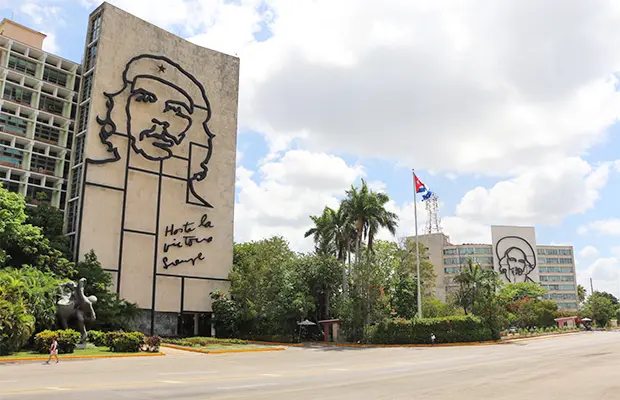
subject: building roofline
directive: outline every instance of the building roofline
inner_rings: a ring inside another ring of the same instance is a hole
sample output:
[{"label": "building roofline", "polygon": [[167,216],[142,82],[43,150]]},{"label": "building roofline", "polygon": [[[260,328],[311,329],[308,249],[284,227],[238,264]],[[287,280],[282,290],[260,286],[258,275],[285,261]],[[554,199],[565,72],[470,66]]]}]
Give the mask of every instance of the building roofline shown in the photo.
[{"label": "building roofline", "polygon": [[35,30],[31,28],[16,22],[12,20],[7,18],[3,18],[1,22],[0,20],[0,26],[7,22],[25,29],[31,32],[41,35],[45,38],[47,37],[47,35],[39,31]]}]

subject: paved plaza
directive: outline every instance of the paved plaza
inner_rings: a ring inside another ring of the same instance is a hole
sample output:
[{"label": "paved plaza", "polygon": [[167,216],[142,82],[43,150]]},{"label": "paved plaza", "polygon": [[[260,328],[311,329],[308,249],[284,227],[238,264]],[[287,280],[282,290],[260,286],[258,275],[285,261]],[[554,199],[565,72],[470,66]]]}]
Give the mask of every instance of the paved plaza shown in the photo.
[{"label": "paved plaza", "polygon": [[580,334],[488,346],[419,348],[369,348],[357,349],[328,347],[294,348],[276,352],[211,355],[174,351],[163,357],[157,357],[68,361],[48,366],[37,363],[0,365],[0,399],[61,399],[65,400],[154,399],[451,399],[564,399],[569,398],[620,399],[620,332],[589,332]]}]

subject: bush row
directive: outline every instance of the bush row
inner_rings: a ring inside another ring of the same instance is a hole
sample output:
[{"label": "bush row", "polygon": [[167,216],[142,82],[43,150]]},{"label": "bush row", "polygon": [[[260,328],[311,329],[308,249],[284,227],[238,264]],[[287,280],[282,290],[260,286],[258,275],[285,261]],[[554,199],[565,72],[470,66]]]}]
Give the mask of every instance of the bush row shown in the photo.
[{"label": "bush row", "polygon": [[[106,333],[99,331],[89,331],[87,337],[87,341],[98,347],[107,347],[113,352],[130,352],[149,351],[154,352],[159,351],[161,340],[159,336],[147,337],[139,332],[110,332]],[[80,333],[74,330],[69,329],[53,331],[49,330],[41,332],[35,336],[35,347],[36,351],[42,354],[48,353],[53,337],[57,338],[59,354],[64,354],[73,353],[80,339]]]},{"label": "bush row", "polygon": [[389,320],[367,328],[364,337],[365,343],[378,344],[432,344],[431,334],[435,336],[435,343],[478,342],[492,340],[498,338],[498,333],[492,331],[484,325],[480,318],[473,316],[451,316],[453,317],[418,319],[409,320],[401,319]]},{"label": "bush row", "polygon": [[221,339],[210,337],[192,337],[188,338],[169,338],[165,339],[166,343],[182,346],[192,347],[197,346],[206,346],[214,344],[226,345],[245,344],[247,343],[247,341],[238,339]]}]

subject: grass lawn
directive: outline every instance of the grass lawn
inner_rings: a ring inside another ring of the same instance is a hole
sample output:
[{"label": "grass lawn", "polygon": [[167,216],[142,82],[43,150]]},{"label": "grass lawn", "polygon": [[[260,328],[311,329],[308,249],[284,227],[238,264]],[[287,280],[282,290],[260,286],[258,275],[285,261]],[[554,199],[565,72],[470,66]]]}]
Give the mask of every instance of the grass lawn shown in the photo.
[{"label": "grass lawn", "polygon": [[265,349],[279,346],[273,345],[264,345],[248,343],[248,341],[236,339],[220,339],[208,337],[190,337],[192,338],[176,339],[164,339],[163,344],[167,343],[173,345],[206,351],[225,350],[244,350]]},{"label": "grass lawn", "polygon": [[263,349],[271,347],[278,347],[276,346],[272,346],[249,344],[212,344],[202,345],[196,344],[191,346],[185,345],[180,345],[180,346],[203,350],[240,350],[259,349]]},{"label": "grass lawn", "polygon": [[[60,359],[67,356],[112,356],[126,354],[140,354],[138,353],[115,353],[109,351],[108,347],[88,347],[85,349],[75,349],[74,353],[68,354],[60,354],[58,355]],[[17,358],[21,357],[26,358],[40,358],[45,360],[49,357],[49,353],[47,354],[41,354],[33,352],[27,351],[21,351],[5,356],[0,356],[0,361],[4,358]]]}]

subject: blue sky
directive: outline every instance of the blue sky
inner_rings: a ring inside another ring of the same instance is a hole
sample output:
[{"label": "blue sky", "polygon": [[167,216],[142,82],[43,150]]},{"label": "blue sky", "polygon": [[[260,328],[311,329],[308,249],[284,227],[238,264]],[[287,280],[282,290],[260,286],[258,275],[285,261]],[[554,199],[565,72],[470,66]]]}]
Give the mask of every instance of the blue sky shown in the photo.
[{"label": "blue sky", "polygon": [[[613,76],[620,68],[616,45],[620,37],[617,8],[601,0],[583,6],[577,1],[567,1],[562,15],[512,0],[489,7],[450,8],[442,2],[431,2],[423,9],[390,0],[364,10],[347,10],[345,2],[302,2],[294,6],[284,0],[181,0],[173,6],[165,1],[119,0],[112,3],[196,43],[239,56],[242,62],[236,225],[236,240],[251,240],[278,233],[287,237],[295,248],[307,251],[312,244],[300,237],[308,227],[307,215],[319,213],[325,204],[333,204],[349,185],[363,178],[387,192],[402,220],[399,236],[413,233],[411,167],[440,198],[444,231],[457,242],[489,241],[490,224],[536,225],[538,244],[572,244],[575,248],[580,283],[593,277],[598,287],[616,292],[620,268],[620,227],[617,200],[620,195],[620,128],[616,122],[620,113],[620,102]],[[18,5],[0,0],[0,15],[49,34],[47,48],[70,60],[81,61],[87,16],[97,3],[90,0],[26,0]],[[280,209],[282,224],[269,220]],[[316,176],[324,177],[325,185],[317,184]],[[572,32],[584,33],[578,40]],[[530,27],[523,33],[518,26]]]}]

